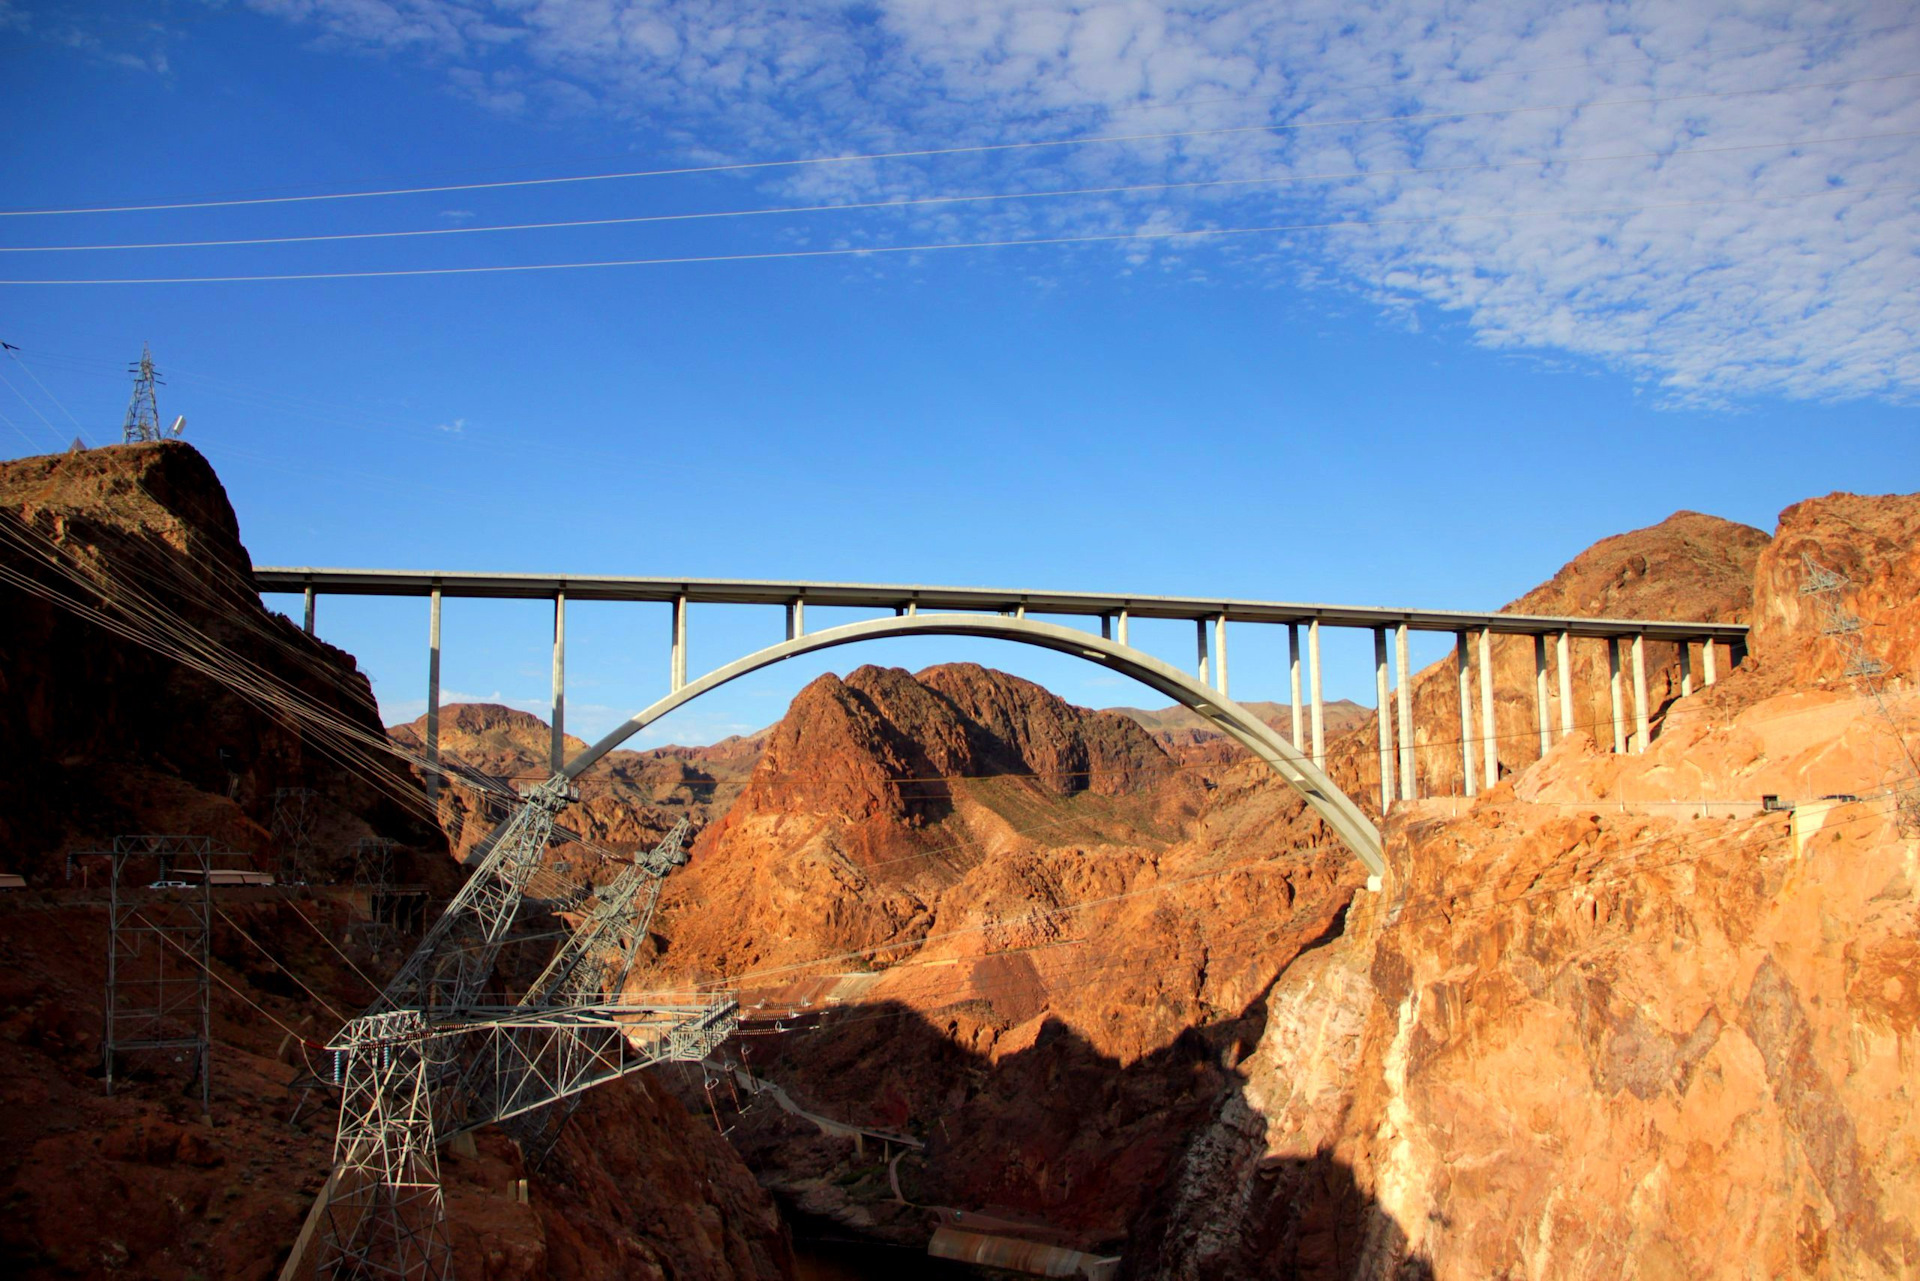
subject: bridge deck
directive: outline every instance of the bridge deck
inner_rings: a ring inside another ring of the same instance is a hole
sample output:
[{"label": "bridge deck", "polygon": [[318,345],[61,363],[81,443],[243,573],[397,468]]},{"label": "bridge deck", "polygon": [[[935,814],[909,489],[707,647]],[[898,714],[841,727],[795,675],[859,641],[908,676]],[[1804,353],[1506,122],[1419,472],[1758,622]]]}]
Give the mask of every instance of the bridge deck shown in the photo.
[{"label": "bridge deck", "polygon": [[569,600],[785,605],[799,600],[810,606],[897,610],[1010,612],[1093,617],[1126,614],[1131,617],[1287,624],[1319,622],[1324,626],[1368,628],[1405,624],[1412,630],[1450,632],[1489,630],[1506,634],[1623,637],[1638,635],[1655,640],[1744,642],[1748,632],[1746,625],[1697,621],[1618,619],[1264,601],[1225,598],[1134,595],[899,584],[866,584],[781,580],[702,579],[263,566],[254,572],[261,593],[398,596],[427,596],[437,589],[445,598],[552,599],[563,592]]}]

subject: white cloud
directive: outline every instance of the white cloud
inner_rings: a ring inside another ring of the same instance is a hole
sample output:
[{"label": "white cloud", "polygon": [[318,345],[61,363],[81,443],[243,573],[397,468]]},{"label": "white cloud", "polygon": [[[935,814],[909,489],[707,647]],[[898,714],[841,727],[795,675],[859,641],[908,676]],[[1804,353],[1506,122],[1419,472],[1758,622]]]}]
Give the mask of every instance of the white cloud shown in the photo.
[{"label": "white cloud", "polygon": [[249,0],[334,44],[428,60],[460,91],[494,110],[608,114],[666,132],[694,163],[1268,125],[1284,129],[761,172],[769,195],[817,200],[1247,178],[1259,184],[930,208],[796,223],[764,246],[856,245],[1306,224],[1291,234],[1047,250],[1050,278],[1079,269],[1160,269],[1204,279],[1257,279],[1320,292],[1343,289],[1413,324],[1424,307],[1458,316],[1485,346],[1591,359],[1656,384],[1666,402],[1719,403],[1754,395],[1911,398],[1920,387],[1919,144],[1920,114],[1920,69],[1920,33],[1902,5],[1770,0],[1709,6],[1686,0],[1458,6],[1431,0],[1330,0],[1181,9],[1142,0],[901,0],[771,9],[735,0]]},{"label": "white cloud", "polygon": [[449,421],[436,424],[439,431],[451,434],[463,434],[468,421],[463,417],[456,417]]}]

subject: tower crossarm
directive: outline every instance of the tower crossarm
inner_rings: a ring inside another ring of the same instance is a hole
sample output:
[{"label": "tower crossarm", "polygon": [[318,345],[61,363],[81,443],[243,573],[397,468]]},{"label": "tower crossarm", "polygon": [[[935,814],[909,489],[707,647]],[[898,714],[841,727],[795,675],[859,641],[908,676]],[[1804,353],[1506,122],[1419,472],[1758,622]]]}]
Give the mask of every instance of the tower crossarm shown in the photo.
[{"label": "tower crossarm", "polygon": [[[567,1004],[618,998],[630,970],[638,943],[649,927],[663,881],[675,869],[689,862],[685,847],[693,825],[683,817],[652,849],[642,852],[615,879],[600,888],[585,909],[584,918],[556,950],[551,960],[529,986],[520,1005],[530,1007],[551,1003]],[[634,906],[637,900],[644,900],[638,912]]]}]

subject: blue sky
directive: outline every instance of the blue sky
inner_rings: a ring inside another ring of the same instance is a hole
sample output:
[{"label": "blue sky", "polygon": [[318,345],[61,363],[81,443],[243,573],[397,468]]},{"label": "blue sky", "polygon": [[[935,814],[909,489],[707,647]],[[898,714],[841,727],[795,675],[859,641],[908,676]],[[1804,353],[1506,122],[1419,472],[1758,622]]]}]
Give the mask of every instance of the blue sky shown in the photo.
[{"label": "blue sky", "polygon": [[[0,211],[194,204],[196,208],[0,216],[0,336],[21,350],[0,365],[0,445],[15,455],[119,436],[130,361],[148,341],[167,380],[160,405],[219,466],[259,563],[972,583],[1470,608],[1507,602],[1596,539],[1689,507],[1768,527],[1781,506],[1817,492],[1913,490],[1920,380],[1920,23],[1900,4],[1169,5],[910,2],[774,6],[525,0],[152,0],[141,4],[0,2]],[[1087,666],[1003,647],[930,640],[842,652],[731,688],[663,723],[648,741],[699,741],[767,723],[813,673],[858,662],[993,661],[1092,705],[1157,700]],[[664,608],[596,605],[571,614],[569,728],[597,732],[660,693],[666,677]],[[546,700],[546,610],[455,602],[447,610],[448,689],[536,708]],[[417,714],[424,675],[424,605],[322,600],[321,632],[361,656],[390,715]],[[696,672],[778,635],[778,616],[715,608],[692,617]],[[1281,638],[1242,628],[1232,638],[1235,694],[1282,698]],[[1329,649],[1329,694],[1371,699],[1363,637]],[[1171,625],[1139,634],[1171,660],[1191,661],[1191,632]],[[116,250],[47,247],[331,237],[327,240]],[[615,219],[655,220],[505,232],[474,229]]]}]

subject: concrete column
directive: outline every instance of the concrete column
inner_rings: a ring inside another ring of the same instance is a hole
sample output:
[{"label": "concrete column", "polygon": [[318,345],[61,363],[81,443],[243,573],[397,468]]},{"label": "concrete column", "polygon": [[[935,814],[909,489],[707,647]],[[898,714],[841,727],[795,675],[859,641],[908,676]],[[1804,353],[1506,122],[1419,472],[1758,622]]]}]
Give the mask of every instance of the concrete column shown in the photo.
[{"label": "concrete column", "polygon": [[1716,643],[1710,639],[1703,642],[1702,648],[1704,684],[1710,687],[1716,682]]},{"label": "concrete column", "polygon": [[786,639],[791,640],[797,639],[804,635],[804,599],[796,599],[786,605]]},{"label": "concrete column", "polygon": [[1230,698],[1228,668],[1227,637],[1227,619],[1224,613],[1217,616],[1214,621],[1214,646],[1216,667],[1217,687],[1223,698]]},{"label": "concrete column", "polygon": [[1691,642],[1683,639],[1678,645],[1681,674],[1681,693],[1683,697],[1693,693],[1693,683],[1691,649]]},{"label": "concrete column", "polygon": [[425,739],[426,757],[431,767],[426,774],[426,792],[430,801],[437,801],[440,783],[437,767],[440,761],[439,736],[442,593],[436,586],[430,594],[429,627],[429,660]]},{"label": "concrete column", "polygon": [[1562,630],[1557,639],[1557,660],[1561,711],[1560,718],[1562,739],[1571,734],[1575,728],[1571,670],[1570,633]]},{"label": "concrete column", "polygon": [[1482,730],[1483,778],[1489,790],[1498,783],[1498,748],[1490,628],[1482,628],[1479,635],[1480,691]]},{"label": "concrete column", "polygon": [[1024,603],[1018,604],[1013,612],[1013,617],[1018,620],[1024,620],[1026,617],[1026,608]]},{"label": "concrete column", "polygon": [[917,600],[910,600],[905,606],[905,614],[908,616],[917,616],[918,611]]},{"label": "concrete column", "polygon": [[1729,670],[1737,668],[1743,663],[1747,653],[1747,645],[1744,638],[1729,642]]},{"label": "concrete column", "polygon": [[1609,679],[1611,706],[1613,750],[1616,754],[1625,754],[1626,748],[1624,698],[1618,636],[1610,636],[1607,640],[1608,645]]},{"label": "concrete column", "polygon": [[1291,702],[1291,741],[1296,750],[1301,750],[1303,739],[1302,679],[1301,670],[1300,628],[1297,623],[1288,624],[1290,698]]},{"label": "concrete column", "polygon": [[1383,816],[1391,804],[1394,796],[1393,759],[1387,640],[1385,627],[1372,628],[1376,671],[1377,743],[1380,774],[1379,795]]},{"label": "concrete column", "polygon": [[1403,621],[1396,629],[1395,647],[1398,685],[1398,729],[1400,764],[1400,796],[1406,800],[1414,800],[1417,795],[1417,787],[1411,687],[1409,667],[1409,626]]},{"label": "concrete column", "polygon": [[1635,753],[1644,753],[1648,748],[1650,741],[1650,733],[1648,699],[1644,653],[1644,635],[1636,634],[1632,641],[1632,657],[1636,724]]},{"label": "concrete column", "polygon": [[1320,621],[1316,618],[1310,621],[1308,631],[1310,680],[1312,758],[1316,766],[1325,769],[1323,702],[1322,697],[1322,664],[1320,640]]},{"label": "concrete column", "polygon": [[687,600],[684,595],[677,595],[672,603],[670,662],[670,689],[677,691],[686,685],[686,612]]},{"label": "concrete column", "polygon": [[1196,619],[1197,645],[1197,668],[1199,682],[1204,685],[1214,684],[1210,674],[1208,634],[1207,619]]},{"label": "concrete column", "polygon": [[1544,634],[1535,634],[1533,640],[1535,667],[1535,687],[1540,753],[1544,757],[1551,748],[1550,702],[1546,648],[1546,638]]},{"label": "concrete column", "polygon": [[303,628],[305,633],[310,636],[315,635],[316,595],[314,589],[309,585],[304,591],[304,621]]},{"label": "concrete column", "polygon": [[1129,613],[1125,608],[1118,612],[1116,623],[1116,638],[1118,643],[1124,646],[1129,644]]},{"label": "concrete column", "polygon": [[1471,797],[1476,794],[1471,687],[1468,635],[1465,631],[1457,631],[1456,635],[1456,655],[1460,718],[1460,743],[1464,796]]},{"label": "concrete column", "polygon": [[564,684],[566,596],[564,590],[556,593],[554,604],[552,673],[552,711],[550,749],[550,769],[557,774],[565,764],[564,724],[565,704]]},{"label": "concrete column", "polygon": [[1100,619],[1100,635],[1103,640],[1112,640],[1112,619],[1111,615],[1101,614]]}]

